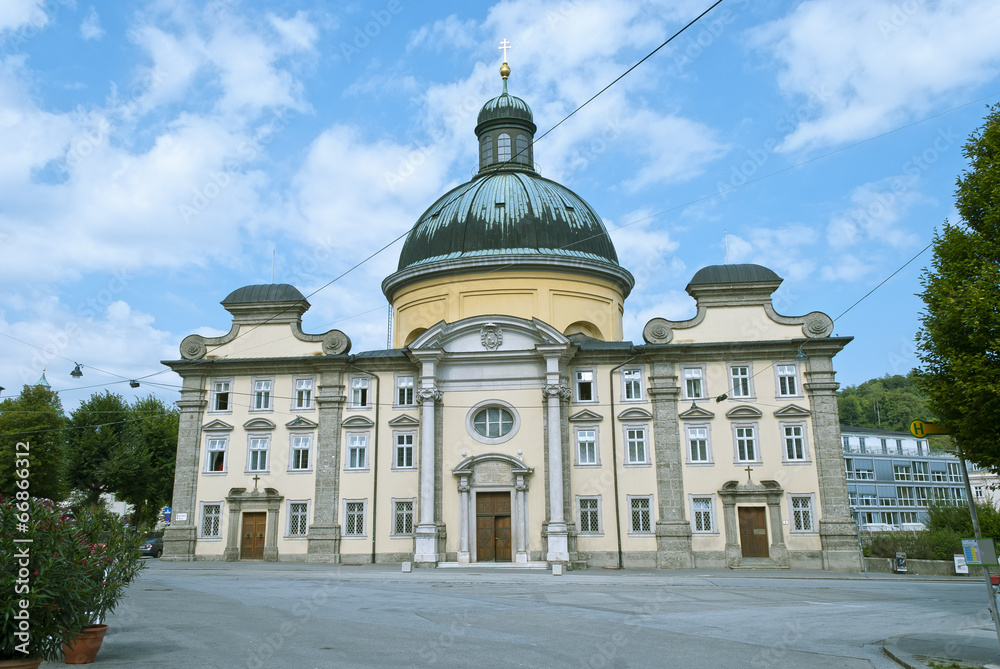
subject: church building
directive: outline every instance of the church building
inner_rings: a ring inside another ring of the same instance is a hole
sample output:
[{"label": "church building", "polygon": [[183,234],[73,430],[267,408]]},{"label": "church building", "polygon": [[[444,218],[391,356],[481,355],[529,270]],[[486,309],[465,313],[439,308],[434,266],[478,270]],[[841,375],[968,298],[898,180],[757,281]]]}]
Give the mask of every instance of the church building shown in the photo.
[{"label": "church building", "polygon": [[697,270],[685,289],[697,302],[696,316],[684,322],[655,318],[644,327],[642,344],[623,341],[622,311],[635,279],[619,260],[601,218],[578,194],[536,172],[533,159],[535,124],[528,104],[507,92],[508,67],[502,64],[503,93],[484,104],[477,119],[479,169],[472,179],[443,195],[420,216],[402,247],[397,270],[381,284],[392,310],[391,349],[354,353],[344,332],[303,333],[300,320],[310,305],[299,290],[286,283],[238,287],[221,302],[232,317],[231,331],[222,337],[186,336],[178,359],[164,362],[183,378],[172,522],[164,537],[165,560],[291,560],[334,563],[413,562],[418,566],[512,563],[528,566],[747,567],[861,569],[854,524],[849,513],[832,359],[852,338],[832,336],[832,319],[820,312],[790,317],[775,312],[770,298],[783,279],[759,265],[717,265]]}]

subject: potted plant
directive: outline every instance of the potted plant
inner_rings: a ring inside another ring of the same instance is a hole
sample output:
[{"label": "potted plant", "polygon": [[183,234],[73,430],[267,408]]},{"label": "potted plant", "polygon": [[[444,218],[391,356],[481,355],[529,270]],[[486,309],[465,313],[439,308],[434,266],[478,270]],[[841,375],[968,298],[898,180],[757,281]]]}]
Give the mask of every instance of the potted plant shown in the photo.
[{"label": "potted plant", "polygon": [[134,531],[125,518],[109,511],[104,506],[93,506],[76,510],[76,531],[88,549],[79,564],[84,576],[84,607],[82,611],[85,624],[77,637],[65,639],[63,648],[66,664],[79,664],[92,662],[99,650],[108,627],[103,620],[115,609],[122,599],[129,584],[137,577],[140,570],[145,566],[141,559],[142,535]]},{"label": "potted plant", "polygon": [[85,610],[92,598],[93,585],[87,571],[79,566],[92,551],[70,514],[49,499],[31,499],[25,492],[20,498],[0,496],[0,552],[4,557],[0,567],[0,653],[0,667],[37,667],[41,661],[57,659],[61,653],[64,639],[77,636],[86,624]]}]

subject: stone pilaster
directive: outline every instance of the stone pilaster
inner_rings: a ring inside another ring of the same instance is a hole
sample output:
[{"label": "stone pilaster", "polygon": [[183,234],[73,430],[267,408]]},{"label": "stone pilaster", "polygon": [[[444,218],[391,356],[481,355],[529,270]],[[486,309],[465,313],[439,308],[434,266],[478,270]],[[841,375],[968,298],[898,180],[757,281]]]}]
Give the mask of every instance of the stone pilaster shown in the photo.
[{"label": "stone pilaster", "polygon": [[[201,374],[184,377],[180,400],[176,403],[180,410],[177,452],[175,463],[175,479],[173,492],[171,525],[164,531],[164,560],[190,561],[194,559],[198,520],[197,489],[197,480],[201,469],[199,459],[202,422],[207,403]],[[183,517],[186,513],[186,520],[177,520],[179,514]]]},{"label": "stone pilaster", "polygon": [[856,533],[856,526],[850,515],[837,403],[835,392],[840,385],[834,380],[832,353],[825,355],[810,345],[804,387],[809,399],[812,427],[812,439],[819,482],[819,530],[822,547],[823,568],[827,570],[857,572],[862,568]]},{"label": "stone pilaster", "polygon": [[318,428],[314,466],[316,471],[313,504],[313,521],[309,528],[307,552],[307,561],[339,563],[341,527],[339,523],[339,496],[342,411],[346,400],[342,371],[325,371],[320,376],[316,396]]},{"label": "stone pilaster", "polygon": [[430,384],[422,378],[422,385],[417,394],[421,409],[421,432],[419,470],[419,520],[415,532],[415,562],[435,565],[439,561],[438,548],[438,528],[435,521],[436,487],[436,405],[443,397],[442,392],[434,386],[432,377]]},{"label": "stone pilaster", "polygon": [[561,399],[568,399],[570,395],[569,387],[558,382],[558,367],[556,373],[556,382],[547,384],[543,391],[547,415],[546,448],[548,455],[547,471],[549,499],[549,516],[547,526],[547,549],[546,558],[548,562],[566,563],[570,560],[569,552],[568,529],[565,517],[564,472],[563,442],[560,416],[561,412]]},{"label": "stone pilaster", "polygon": [[667,361],[653,361],[650,365],[649,393],[652,405],[656,479],[657,483],[657,516],[656,529],[657,551],[656,563],[658,568],[694,568],[690,523],[684,514],[686,508],[683,477],[683,453],[678,414],[678,399],[680,395],[674,363]]}]

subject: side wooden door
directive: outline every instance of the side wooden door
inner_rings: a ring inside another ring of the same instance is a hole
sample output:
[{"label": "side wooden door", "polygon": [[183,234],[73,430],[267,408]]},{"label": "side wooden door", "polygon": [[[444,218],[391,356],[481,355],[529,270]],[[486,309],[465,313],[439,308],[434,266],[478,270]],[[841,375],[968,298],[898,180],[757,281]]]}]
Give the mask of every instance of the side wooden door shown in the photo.
[{"label": "side wooden door", "polygon": [[263,559],[264,546],[265,542],[266,512],[243,513],[241,552],[241,559]]},{"label": "side wooden door", "polygon": [[761,507],[742,507],[738,509],[739,514],[740,540],[743,557],[769,557],[769,545],[767,537],[765,509]]}]

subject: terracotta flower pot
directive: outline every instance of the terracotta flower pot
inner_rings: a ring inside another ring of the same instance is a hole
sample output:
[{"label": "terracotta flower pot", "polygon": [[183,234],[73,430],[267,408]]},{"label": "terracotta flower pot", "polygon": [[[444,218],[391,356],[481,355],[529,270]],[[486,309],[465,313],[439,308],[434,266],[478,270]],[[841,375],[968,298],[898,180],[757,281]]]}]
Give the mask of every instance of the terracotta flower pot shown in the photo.
[{"label": "terracotta flower pot", "polygon": [[65,664],[84,664],[93,662],[102,644],[105,635],[108,629],[108,625],[94,625],[84,629],[81,634],[70,642],[63,644],[64,660]]},{"label": "terracotta flower pot", "polygon": [[22,659],[16,659],[0,660],[0,669],[38,669],[42,661],[41,659],[33,658],[26,658]]}]

